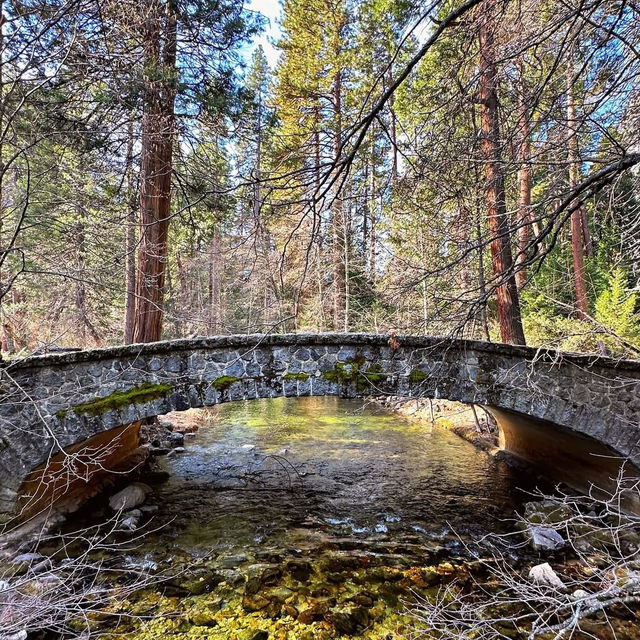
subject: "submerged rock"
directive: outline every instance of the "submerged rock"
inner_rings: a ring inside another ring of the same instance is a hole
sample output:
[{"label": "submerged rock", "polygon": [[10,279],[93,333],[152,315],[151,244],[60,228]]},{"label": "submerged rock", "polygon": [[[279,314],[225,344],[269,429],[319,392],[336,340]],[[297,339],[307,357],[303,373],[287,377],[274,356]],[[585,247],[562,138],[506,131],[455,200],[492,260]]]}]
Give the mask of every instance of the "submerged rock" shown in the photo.
[{"label": "submerged rock", "polygon": [[222,601],[221,598],[216,598],[210,599],[208,598],[200,607],[200,603],[191,611],[189,616],[192,623],[196,626],[212,627],[219,625],[215,615],[220,609]]},{"label": "submerged rock", "polygon": [[124,511],[132,509],[140,505],[145,501],[147,496],[152,490],[148,485],[140,482],[136,482],[129,485],[119,492],[113,495],[109,500],[109,506],[115,511]]},{"label": "submerged rock", "polygon": [[220,583],[224,580],[220,575],[206,568],[200,568],[188,571],[168,581],[165,588],[166,595],[187,595],[198,596],[210,592]]},{"label": "submerged rock", "polygon": [[350,636],[354,635],[368,624],[370,616],[368,609],[361,606],[351,606],[332,610],[328,616],[328,620],[335,627],[337,634]]},{"label": "submerged rock", "polygon": [[303,582],[308,581],[312,572],[312,564],[308,561],[295,559],[287,562],[285,566],[285,571],[291,575],[296,580]]},{"label": "submerged rock", "polygon": [[262,630],[247,630],[239,635],[239,640],[268,640],[270,635],[268,631]]},{"label": "submerged rock", "polygon": [[247,562],[249,558],[248,558],[247,554],[240,553],[235,555],[223,556],[218,557],[217,561],[218,565],[222,568],[228,569],[232,569],[237,567]]}]

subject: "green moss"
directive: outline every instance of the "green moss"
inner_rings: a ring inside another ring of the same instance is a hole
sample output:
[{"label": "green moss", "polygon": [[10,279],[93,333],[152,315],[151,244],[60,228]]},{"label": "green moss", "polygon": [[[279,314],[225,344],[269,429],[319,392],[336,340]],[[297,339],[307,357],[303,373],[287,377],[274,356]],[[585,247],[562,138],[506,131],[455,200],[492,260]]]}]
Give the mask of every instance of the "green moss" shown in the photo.
[{"label": "green moss", "polygon": [[288,373],[281,377],[283,380],[288,381],[296,380],[297,381],[304,381],[308,380],[310,376],[308,374],[300,372],[301,373]]},{"label": "green moss", "polygon": [[231,385],[240,380],[240,378],[233,376],[221,376],[213,381],[213,385],[216,390],[223,392],[228,389]]},{"label": "green moss", "polygon": [[418,384],[422,382],[427,379],[429,375],[423,371],[419,369],[415,369],[410,372],[408,377],[410,384]]},{"label": "green moss", "polygon": [[[108,411],[115,410],[137,403],[147,402],[167,395],[173,390],[173,386],[168,384],[154,384],[146,382],[125,391],[116,390],[108,396],[92,400],[72,407],[73,412],[78,416],[83,415],[96,416]],[[67,412],[59,411],[56,415],[63,418]]]},{"label": "green moss", "polygon": [[60,410],[56,412],[55,415],[58,419],[64,419],[68,413],[67,410]]},{"label": "green moss", "polygon": [[330,382],[345,385],[354,385],[356,389],[359,393],[363,393],[368,390],[371,386],[386,380],[388,376],[384,372],[381,365],[377,364],[373,364],[366,370],[363,368],[366,362],[363,357],[358,357],[353,360],[345,362],[337,362],[333,370],[322,374],[323,378]]}]

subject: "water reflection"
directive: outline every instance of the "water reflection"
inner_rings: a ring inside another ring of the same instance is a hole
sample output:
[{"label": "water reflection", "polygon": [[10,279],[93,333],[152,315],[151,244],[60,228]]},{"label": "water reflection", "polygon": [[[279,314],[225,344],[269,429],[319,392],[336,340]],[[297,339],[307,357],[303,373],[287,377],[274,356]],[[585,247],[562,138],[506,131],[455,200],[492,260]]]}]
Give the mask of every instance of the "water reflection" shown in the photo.
[{"label": "water reflection", "polygon": [[171,537],[174,544],[191,551],[204,547],[249,548],[266,545],[304,545],[319,529],[324,536],[355,536],[393,539],[421,535],[435,540],[454,529],[461,534],[474,534],[500,528],[499,521],[512,516],[514,508],[525,498],[520,488],[528,482],[514,471],[446,430],[406,421],[374,405],[332,398],[307,398],[295,400],[277,399],[226,404],[203,412],[200,429],[183,454],[160,462],[172,478],[157,489],[157,500],[162,506],[162,518],[173,521],[161,535]]}]

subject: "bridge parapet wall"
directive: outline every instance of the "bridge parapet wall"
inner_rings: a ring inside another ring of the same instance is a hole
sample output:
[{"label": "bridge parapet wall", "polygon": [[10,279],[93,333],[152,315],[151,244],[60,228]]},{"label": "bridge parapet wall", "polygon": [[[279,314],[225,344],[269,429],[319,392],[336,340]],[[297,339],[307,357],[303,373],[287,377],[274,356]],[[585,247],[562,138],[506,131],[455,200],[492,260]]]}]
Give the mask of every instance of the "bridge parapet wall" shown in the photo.
[{"label": "bridge parapet wall", "polygon": [[28,474],[58,451],[76,445],[101,432],[151,416],[224,402],[257,398],[336,395],[350,397],[373,394],[443,398],[492,407],[546,420],[593,438],[640,465],[640,363],[472,341],[402,336],[390,341],[387,336],[359,334],[294,334],[229,336],[144,344],[34,357],[2,365],[0,387],[0,512],[12,511],[19,488]]}]

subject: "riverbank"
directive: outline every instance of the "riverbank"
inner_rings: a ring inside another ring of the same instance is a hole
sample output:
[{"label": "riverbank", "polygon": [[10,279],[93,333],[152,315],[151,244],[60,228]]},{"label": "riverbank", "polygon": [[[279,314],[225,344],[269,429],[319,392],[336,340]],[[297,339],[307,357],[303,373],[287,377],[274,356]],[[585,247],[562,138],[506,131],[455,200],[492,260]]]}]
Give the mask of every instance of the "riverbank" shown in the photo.
[{"label": "riverbank", "polygon": [[394,396],[377,396],[372,398],[373,402],[397,414],[410,421],[437,425],[451,431],[480,449],[494,455],[498,454],[498,431],[494,420],[483,408],[440,399],[434,400],[427,398],[406,398]]}]

